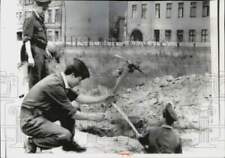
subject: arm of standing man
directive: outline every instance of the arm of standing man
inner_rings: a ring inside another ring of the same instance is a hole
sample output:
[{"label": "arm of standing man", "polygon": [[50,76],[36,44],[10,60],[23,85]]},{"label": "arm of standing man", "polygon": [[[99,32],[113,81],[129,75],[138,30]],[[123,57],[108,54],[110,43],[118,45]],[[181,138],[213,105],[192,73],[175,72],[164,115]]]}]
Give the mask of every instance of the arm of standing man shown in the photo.
[{"label": "arm of standing man", "polygon": [[28,18],[24,21],[23,28],[23,32],[24,36],[23,37],[23,41],[25,44],[26,49],[28,57],[28,63],[32,66],[34,66],[34,61],[31,50],[31,43],[30,41],[33,35],[34,27],[33,20],[31,16],[30,18]]},{"label": "arm of standing man", "polygon": [[27,41],[25,44],[26,49],[28,56],[28,61],[29,65],[34,66],[34,61],[31,51],[31,46],[30,41]]}]

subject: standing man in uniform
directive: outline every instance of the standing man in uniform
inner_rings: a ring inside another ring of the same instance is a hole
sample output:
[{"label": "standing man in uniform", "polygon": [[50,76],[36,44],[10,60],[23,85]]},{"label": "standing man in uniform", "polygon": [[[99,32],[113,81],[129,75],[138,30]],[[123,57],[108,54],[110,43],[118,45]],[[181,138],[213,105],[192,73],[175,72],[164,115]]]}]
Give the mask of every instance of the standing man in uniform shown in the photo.
[{"label": "standing man in uniform", "polygon": [[51,57],[51,55],[46,48],[47,44],[47,39],[46,28],[44,22],[44,16],[45,12],[48,8],[49,3],[50,4],[51,0],[34,0],[34,11],[33,11],[31,16],[26,19],[25,20],[23,26],[23,41],[25,45],[27,55],[28,59],[29,69],[28,71],[29,75],[29,88],[31,88],[39,81],[43,78],[47,76],[48,72],[47,71],[47,67],[46,65],[47,59]]},{"label": "standing man in uniform", "polygon": [[147,153],[182,153],[182,146],[181,139],[174,130],[172,126],[175,120],[176,122],[177,120],[177,116],[171,104],[172,103],[168,103],[163,111],[163,117],[165,120],[165,124],[164,124],[160,127],[154,127],[150,128],[148,132],[143,136],[139,138],[140,143],[143,145]]}]

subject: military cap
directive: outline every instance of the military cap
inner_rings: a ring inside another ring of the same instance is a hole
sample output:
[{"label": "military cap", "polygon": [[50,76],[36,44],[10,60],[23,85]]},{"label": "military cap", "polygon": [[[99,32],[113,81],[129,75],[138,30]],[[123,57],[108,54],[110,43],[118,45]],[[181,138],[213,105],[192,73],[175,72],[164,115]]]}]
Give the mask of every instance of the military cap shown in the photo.
[{"label": "military cap", "polygon": [[40,6],[49,5],[47,4],[51,3],[51,0],[35,0],[36,3]]},{"label": "military cap", "polygon": [[163,111],[163,115],[164,117],[168,117],[174,120],[175,121],[177,121],[178,120],[177,115],[171,103],[168,103]]}]

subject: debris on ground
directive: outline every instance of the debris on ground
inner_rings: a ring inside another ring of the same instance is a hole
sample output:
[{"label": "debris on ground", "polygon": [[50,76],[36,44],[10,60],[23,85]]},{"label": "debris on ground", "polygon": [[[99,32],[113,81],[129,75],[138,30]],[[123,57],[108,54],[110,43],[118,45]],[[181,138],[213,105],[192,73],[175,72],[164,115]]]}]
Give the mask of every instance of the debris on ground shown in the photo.
[{"label": "debris on ground", "polygon": [[[205,107],[210,113],[211,97],[211,89],[210,76],[207,74],[203,75],[196,75],[182,76],[175,78],[171,76],[158,77],[145,83],[137,85],[131,88],[123,88],[122,86],[118,93],[116,104],[124,111],[140,133],[143,133],[152,126],[159,126],[162,122],[162,111],[167,102],[173,103],[179,119],[174,125],[175,129],[182,136],[184,146],[191,146],[195,144],[195,140],[201,130],[199,123],[199,118]],[[97,105],[87,106],[81,106],[83,111],[94,112],[106,112],[109,121],[98,122],[82,121],[77,121],[77,126],[80,130],[97,135],[101,137],[113,137],[118,136],[130,138],[135,138],[135,135],[128,124],[116,110],[112,107],[106,107]],[[187,133],[192,136],[187,138]]]}]

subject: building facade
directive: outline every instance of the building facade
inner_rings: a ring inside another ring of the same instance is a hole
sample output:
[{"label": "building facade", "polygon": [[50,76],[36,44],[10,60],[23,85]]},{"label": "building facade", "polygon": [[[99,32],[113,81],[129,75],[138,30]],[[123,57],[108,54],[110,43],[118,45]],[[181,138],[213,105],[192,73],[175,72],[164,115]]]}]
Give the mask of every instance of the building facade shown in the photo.
[{"label": "building facade", "polygon": [[[126,41],[130,40],[139,41],[150,41],[174,43],[176,44],[185,43],[209,45],[210,39],[210,31],[209,4],[209,0],[204,0],[200,1],[126,1],[122,2],[116,1],[52,1],[46,15],[45,21],[47,28],[47,32],[49,41],[73,42],[78,41]],[[22,24],[25,18],[31,13],[33,0],[18,0],[18,9],[17,13],[18,25],[18,31],[17,33],[18,37],[22,37]]]},{"label": "building facade", "polygon": [[148,41],[167,42],[190,43],[203,43],[208,44],[210,41],[210,34],[209,4],[209,0],[203,0],[201,1],[136,1],[128,2],[128,11],[127,28],[128,36],[130,40],[141,41]]},{"label": "building facade", "polygon": [[[57,42],[58,41],[62,41],[63,39],[64,30],[63,17],[62,18],[63,12],[63,2],[61,1],[51,1],[53,2],[49,5],[49,9],[46,11],[45,18],[45,22],[47,29],[48,40],[51,41]],[[33,8],[33,6],[34,0],[18,0],[17,3],[18,9],[16,12],[17,20],[17,37],[20,41],[22,37],[22,28],[24,20],[31,15]]]},{"label": "building facade", "polygon": [[[122,40],[123,26],[122,22],[124,22],[124,13],[127,7],[127,1],[125,4],[120,2],[102,1],[52,1],[49,6],[49,8],[46,12],[45,18],[45,22],[47,29],[48,40],[55,42],[62,42],[89,41],[100,41],[109,40],[110,36],[110,29],[114,24],[119,21],[120,34],[119,36],[120,40]],[[22,39],[22,26],[25,18],[31,15],[33,6],[34,0],[17,0],[18,5],[18,9],[16,13],[18,21],[17,35],[18,39]],[[115,9],[118,11],[116,13]],[[110,25],[111,22],[113,25]]]}]

